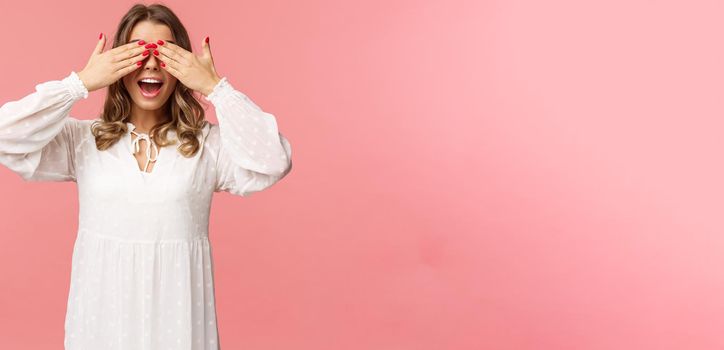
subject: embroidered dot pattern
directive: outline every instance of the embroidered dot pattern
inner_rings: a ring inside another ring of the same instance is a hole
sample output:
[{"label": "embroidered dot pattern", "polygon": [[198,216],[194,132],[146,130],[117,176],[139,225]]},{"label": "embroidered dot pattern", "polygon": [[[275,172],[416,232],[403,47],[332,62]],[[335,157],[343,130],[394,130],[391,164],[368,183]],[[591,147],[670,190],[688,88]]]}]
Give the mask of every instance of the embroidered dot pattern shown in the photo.
[{"label": "embroidered dot pattern", "polygon": [[185,158],[170,145],[161,149],[151,170],[144,175],[133,155],[132,124],[127,122],[129,131],[114,145],[103,151],[97,150],[90,128],[94,120],[82,120],[69,116],[74,102],[88,98],[88,91],[74,71],[66,78],[37,84],[36,91],[23,99],[4,104],[0,109],[0,163],[28,181],[73,181],[78,185],[80,212],[77,236],[73,249],[70,287],[65,324],[64,348],[69,350],[92,349],[116,350],[135,349],[167,349],[218,350],[220,346],[217,326],[212,253],[208,232],[209,212],[213,193],[223,191],[239,196],[247,196],[271,187],[291,170],[291,148],[289,142],[278,130],[275,116],[262,110],[223,78],[206,98],[214,104],[219,123],[206,123],[199,136],[201,148],[193,157]]}]

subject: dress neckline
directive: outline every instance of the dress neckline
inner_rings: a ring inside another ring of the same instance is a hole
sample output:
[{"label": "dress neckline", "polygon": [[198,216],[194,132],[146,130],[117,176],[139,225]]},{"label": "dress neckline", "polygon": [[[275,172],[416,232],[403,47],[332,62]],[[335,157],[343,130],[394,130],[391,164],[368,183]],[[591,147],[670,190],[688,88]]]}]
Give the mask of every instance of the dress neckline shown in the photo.
[{"label": "dress neckline", "polygon": [[[136,127],[132,122],[128,121],[126,123],[128,131],[127,134],[129,134],[133,131],[139,134],[147,135],[151,136],[147,133],[143,133],[138,131],[135,131]],[[176,131],[173,129],[168,131],[168,135],[172,137],[172,138],[176,138]]]},{"label": "dress neckline", "polygon": [[[128,142],[127,146],[131,154],[129,158],[133,163],[135,172],[140,174],[143,179],[147,178],[158,172],[159,165],[161,157],[161,149],[155,143],[149,134],[135,131],[136,127],[132,122],[129,121],[125,123],[128,127],[128,131],[126,135]],[[135,155],[140,149],[140,143],[141,139],[147,141],[146,150],[146,164],[143,169],[139,168]],[[153,167],[151,171],[146,171],[151,162],[154,162]],[[175,137],[175,132],[172,130],[168,133]],[[136,138],[134,139],[132,134],[136,134]]]}]

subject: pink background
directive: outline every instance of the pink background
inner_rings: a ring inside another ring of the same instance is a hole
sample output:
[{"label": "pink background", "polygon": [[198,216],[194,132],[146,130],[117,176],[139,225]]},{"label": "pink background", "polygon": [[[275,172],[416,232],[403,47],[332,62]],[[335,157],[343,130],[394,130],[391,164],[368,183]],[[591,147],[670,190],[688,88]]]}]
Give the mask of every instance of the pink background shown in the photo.
[{"label": "pink background", "polygon": [[[167,1],[189,29],[195,50],[208,34],[218,71],[273,115],[293,146],[294,171],[274,187],[246,198],[217,194],[210,223],[214,251],[221,346],[227,349],[393,350],[472,349],[721,349],[724,345],[724,201],[722,147],[724,77],[722,39],[724,4],[718,1],[347,1]],[[0,348],[60,349],[78,205],[74,183],[26,183],[3,167],[0,171]],[[60,2],[8,1],[0,3],[0,39],[3,45],[1,102],[21,98],[42,81],[61,78],[84,67],[101,30],[111,37],[118,20],[133,2],[67,1]],[[105,90],[76,105],[71,115],[86,119],[98,115]]]}]

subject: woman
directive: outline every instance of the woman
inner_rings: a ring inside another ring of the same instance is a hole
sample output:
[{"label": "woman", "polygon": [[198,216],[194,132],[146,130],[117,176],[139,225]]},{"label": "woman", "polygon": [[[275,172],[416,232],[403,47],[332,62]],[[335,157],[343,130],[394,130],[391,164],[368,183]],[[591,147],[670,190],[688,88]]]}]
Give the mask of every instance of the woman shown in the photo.
[{"label": "woman", "polygon": [[[288,140],[278,131],[275,116],[263,111],[215,71],[207,36],[200,56],[192,54],[187,31],[171,10],[160,4],[146,6],[137,4],[121,19],[112,48],[104,51],[106,37],[102,34],[85,68],[62,79],[40,83],[32,94],[0,106],[0,163],[29,181],[73,181],[77,183],[80,203],[78,232],[73,252],[71,278],[65,322],[65,349],[149,349],[219,349],[214,296],[213,266],[208,234],[209,212],[213,191],[226,191],[241,197],[265,189],[283,178],[291,169],[291,149]],[[109,87],[101,117],[94,120],[76,119],[68,115],[72,105],[90,92]],[[204,95],[216,108],[219,124],[211,124],[204,119],[204,110],[194,96],[194,91]]]}]

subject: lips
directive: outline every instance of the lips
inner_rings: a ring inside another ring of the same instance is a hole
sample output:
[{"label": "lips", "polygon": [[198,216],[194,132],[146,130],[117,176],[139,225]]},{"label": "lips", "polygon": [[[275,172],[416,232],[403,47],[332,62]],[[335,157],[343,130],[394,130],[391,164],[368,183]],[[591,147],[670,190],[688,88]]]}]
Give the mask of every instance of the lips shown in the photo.
[{"label": "lips", "polygon": [[160,90],[163,84],[164,83],[149,83],[139,82],[138,84],[142,92],[150,93],[154,93]]},{"label": "lips", "polygon": [[[137,82],[140,88],[142,94],[147,97],[155,97],[159,93],[161,88],[163,84],[163,79],[159,78],[151,77],[141,77]],[[154,79],[162,82],[159,83],[152,83],[142,82],[143,79]]]}]

